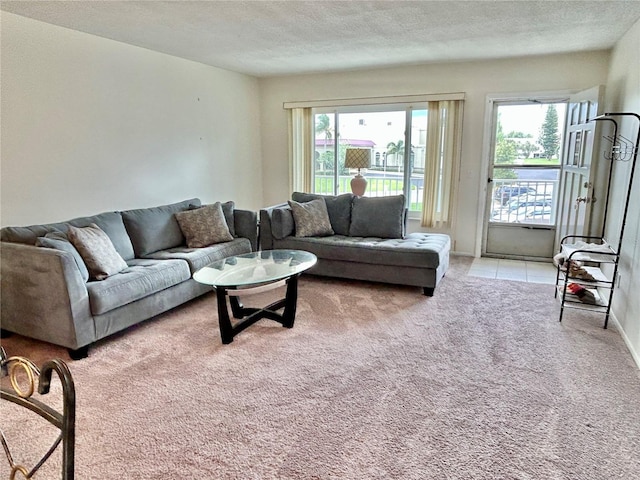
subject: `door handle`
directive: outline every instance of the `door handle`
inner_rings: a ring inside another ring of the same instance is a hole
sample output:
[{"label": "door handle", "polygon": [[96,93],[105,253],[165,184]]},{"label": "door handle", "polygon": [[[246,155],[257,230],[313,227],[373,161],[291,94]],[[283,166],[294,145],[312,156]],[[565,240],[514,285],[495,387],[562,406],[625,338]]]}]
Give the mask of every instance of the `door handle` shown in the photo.
[{"label": "door handle", "polygon": [[579,206],[580,203],[588,204],[591,202],[591,198],[587,196],[583,196],[585,197],[580,197],[576,198],[574,206],[574,209],[577,210]]}]

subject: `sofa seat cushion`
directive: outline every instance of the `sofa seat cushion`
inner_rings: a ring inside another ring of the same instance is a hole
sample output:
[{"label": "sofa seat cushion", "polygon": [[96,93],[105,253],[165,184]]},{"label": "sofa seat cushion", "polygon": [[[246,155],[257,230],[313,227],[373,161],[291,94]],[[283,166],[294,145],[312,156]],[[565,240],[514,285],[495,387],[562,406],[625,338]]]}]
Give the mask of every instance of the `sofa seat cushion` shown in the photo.
[{"label": "sofa seat cushion", "polygon": [[145,258],[162,260],[167,259],[179,259],[187,262],[192,274],[199,269],[204,267],[217,260],[227,257],[251,252],[251,241],[245,238],[238,238],[231,241],[200,248],[189,248],[185,246],[173,248],[147,255]]},{"label": "sofa seat cushion", "polygon": [[412,233],[401,239],[391,239],[372,237],[354,237],[339,235],[327,237],[307,237],[303,238],[291,237],[278,241],[274,244],[274,248],[285,248],[305,250],[315,254],[320,259],[324,259],[393,266],[406,266],[428,268],[437,268],[448,256],[450,248],[450,236],[443,234]]},{"label": "sofa seat cushion", "polygon": [[102,281],[91,282],[87,283],[87,287],[92,315],[99,315],[133,302],[190,279],[191,273],[186,262],[179,260],[168,260],[164,261],[140,259],[133,259],[128,262],[128,267],[119,273],[111,276]]}]

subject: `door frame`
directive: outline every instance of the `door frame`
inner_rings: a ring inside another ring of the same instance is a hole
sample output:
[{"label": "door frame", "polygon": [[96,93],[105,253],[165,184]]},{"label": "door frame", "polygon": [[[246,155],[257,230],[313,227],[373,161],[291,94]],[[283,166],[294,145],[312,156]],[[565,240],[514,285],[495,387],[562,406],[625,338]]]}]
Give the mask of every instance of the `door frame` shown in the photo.
[{"label": "door frame", "polygon": [[495,93],[486,95],[485,104],[484,127],[481,164],[481,172],[485,173],[479,177],[479,187],[480,197],[478,202],[476,231],[482,233],[476,236],[476,243],[473,255],[478,258],[482,256],[487,236],[487,225],[486,218],[488,214],[487,210],[491,205],[491,198],[492,190],[491,185],[488,181],[489,175],[489,170],[493,163],[491,155],[495,141],[495,129],[493,123],[494,104],[501,102],[525,102],[535,99],[546,102],[566,102],[571,95],[576,93],[580,90],[554,90],[552,91],[536,91],[513,93]]}]

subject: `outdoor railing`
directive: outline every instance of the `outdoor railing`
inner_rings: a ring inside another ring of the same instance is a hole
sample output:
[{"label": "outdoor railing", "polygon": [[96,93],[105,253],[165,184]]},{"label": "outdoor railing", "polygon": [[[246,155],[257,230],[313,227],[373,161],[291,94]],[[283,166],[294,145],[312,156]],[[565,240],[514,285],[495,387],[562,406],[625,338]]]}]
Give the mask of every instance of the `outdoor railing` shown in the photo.
[{"label": "outdoor railing", "polygon": [[525,181],[510,179],[493,179],[492,200],[490,222],[544,224],[551,225],[555,224],[555,215],[557,200],[558,180],[533,180]]},{"label": "outdoor railing", "polygon": [[[490,222],[555,224],[555,212],[557,200],[558,180],[536,180],[522,181],[511,179],[494,179],[493,184]],[[369,197],[380,197],[400,194],[404,193],[404,180],[401,173],[378,173],[372,172],[367,178],[368,185],[365,195]],[[413,175],[410,180],[410,197],[409,206],[411,211],[421,211],[422,207],[424,179],[422,175]],[[327,195],[335,195],[334,178],[331,174],[315,175],[315,193]],[[351,175],[339,175],[338,180],[338,194],[350,192]],[[515,199],[520,199],[522,204],[519,208],[513,208]]]},{"label": "outdoor railing", "polygon": [[[403,194],[404,192],[404,180],[401,174],[392,174],[388,177],[372,176],[366,176],[367,182],[367,187],[365,195],[369,197],[380,197]],[[422,208],[423,186],[424,181],[422,175],[418,176],[412,176],[410,180],[410,211],[420,211]],[[315,174],[315,193],[326,195],[334,195],[334,177],[331,175],[321,175]],[[353,177],[352,175],[340,175],[338,178],[338,194],[351,192],[350,182]]]}]

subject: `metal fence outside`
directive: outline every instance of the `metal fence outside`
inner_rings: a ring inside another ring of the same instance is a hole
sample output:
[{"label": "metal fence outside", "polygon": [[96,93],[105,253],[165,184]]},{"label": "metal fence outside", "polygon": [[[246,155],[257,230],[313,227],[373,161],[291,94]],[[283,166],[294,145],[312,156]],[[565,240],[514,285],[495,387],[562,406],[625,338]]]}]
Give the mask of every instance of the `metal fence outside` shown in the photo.
[{"label": "metal fence outside", "polygon": [[548,225],[555,225],[558,186],[559,182],[555,180],[537,180],[521,181],[493,179],[491,222],[512,223],[526,223]]},{"label": "metal fence outside", "polygon": [[[403,194],[404,192],[404,180],[400,174],[382,174],[383,176],[374,174],[370,176],[366,176],[367,182],[367,187],[365,195],[369,197],[380,197]],[[411,211],[421,211],[422,207],[423,191],[423,185],[424,181],[422,175],[411,177],[410,182],[409,207]],[[326,195],[332,195],[336,194],[334,187],[335,184],[333,175],[320,175],[316,174],[314,178],[315,183],[314,193]],[[350,182],[353,177],[350,175],[340,175],[338,178],[338,194],[347,193],[351,191]]]}]

